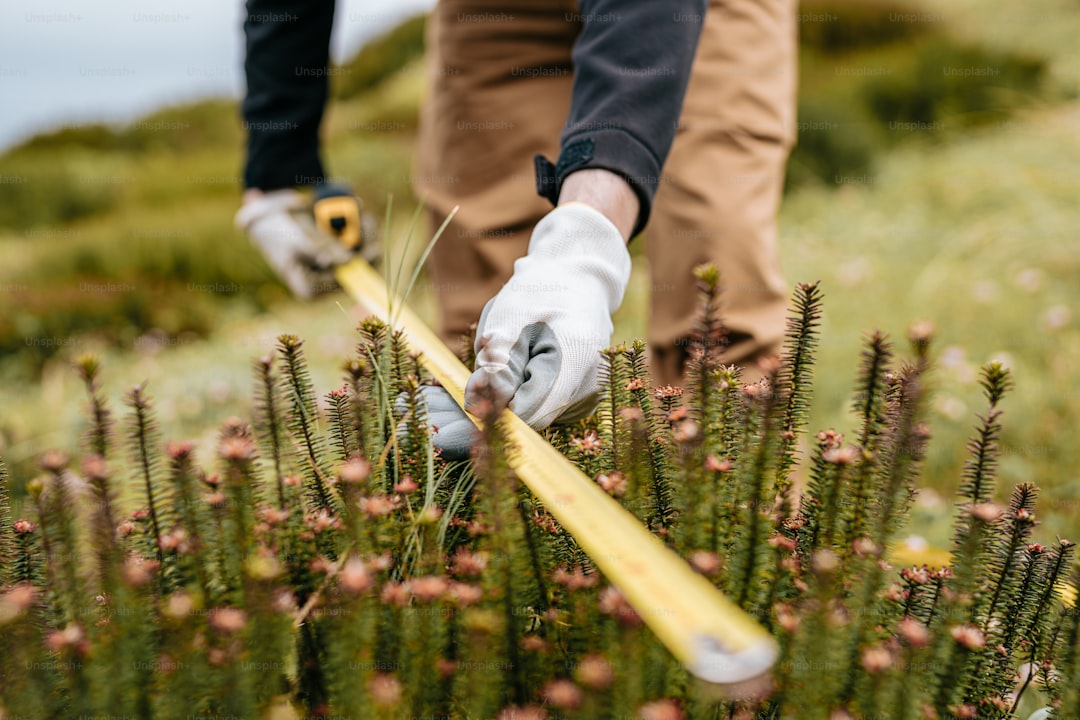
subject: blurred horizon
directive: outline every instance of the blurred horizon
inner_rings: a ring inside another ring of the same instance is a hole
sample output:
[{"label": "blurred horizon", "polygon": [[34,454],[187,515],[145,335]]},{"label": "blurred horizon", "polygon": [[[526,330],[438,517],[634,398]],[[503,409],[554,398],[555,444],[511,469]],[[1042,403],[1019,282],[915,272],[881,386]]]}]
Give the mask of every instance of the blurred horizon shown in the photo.
[{"label": "blurred horizon", "polygon": [[[9,98],[0,120],[0,153],[40,133],[88,123],[126,123],[164,107],[215,97],[240,98],[243,92],[242,37],[243,2],[214,0],[190,0],[180,11],[174,6],[130,0],[110,0],[87,7],[81,3],[63,0],[45,5],[9,6],[0,10],[0,97]],[[331,52],[334,62],[342,62],[373,37],[392,28],[405,17],[430,9],[435,0],[338,0]]]}]

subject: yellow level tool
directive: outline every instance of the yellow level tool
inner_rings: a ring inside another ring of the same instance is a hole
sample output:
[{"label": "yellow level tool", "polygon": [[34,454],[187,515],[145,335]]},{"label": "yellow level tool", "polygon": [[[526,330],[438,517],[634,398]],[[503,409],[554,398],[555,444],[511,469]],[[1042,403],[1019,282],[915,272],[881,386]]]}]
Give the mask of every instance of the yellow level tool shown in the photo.
[{"label": "yellow level tool", "polygon": [[[766,673],[778,656],[778,646],[770,634],[642,525],[636,518],[513,413],[506,409],[503,416],[511,443],[519,450],[509,458],[512,469],[590,557],[593,563],[620,591],[670,652],[694,674],[704,680],[724,684],[740,683]],[[403,331],[412,349],[421,353],[421,362],[460,405],[464,408],[464,388],[471,372],[420,318],[394,298],[395,328]],[[336,277],[343,288],[370,314],[390,320],[390,300],[384,279],[367,263],[359,259],[337,269]]]}]

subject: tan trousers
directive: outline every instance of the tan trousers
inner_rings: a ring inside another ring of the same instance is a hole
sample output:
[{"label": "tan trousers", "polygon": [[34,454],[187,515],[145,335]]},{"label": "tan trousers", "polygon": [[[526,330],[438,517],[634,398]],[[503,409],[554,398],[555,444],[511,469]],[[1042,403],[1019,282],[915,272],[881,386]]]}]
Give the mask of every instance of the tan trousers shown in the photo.
[{"label": "tan trousers", "polygon": [[[796,0],[711,0],[678,130],[644,235],[651,276],[649,334],[654,382],[679,384],[698,301],[690,270],[701,262],[714,261],[721,270],[724,289],[722,312],[732,340],[723,361],[743,365],[752,375],[757,358],[780,350],[788,293],[778,258],[776,219],[786,160],[795,138],[796,50]],[[455,350],[470,324],[511,275],[513,261],[524,254],[534,224],[552,208],[535,190],[533,156],[539,152],[554,161],[559,153],[559,135],[568,113],[572,86],[571,50],[582,20],[574,0],[440,0],[428,23],[428,43],[431,92],[423,110],[414,188],[426,201],[430,223],[436,228],[456,204],[460,209],[432,253],[428,268],[442,314],[440,334]]]}]

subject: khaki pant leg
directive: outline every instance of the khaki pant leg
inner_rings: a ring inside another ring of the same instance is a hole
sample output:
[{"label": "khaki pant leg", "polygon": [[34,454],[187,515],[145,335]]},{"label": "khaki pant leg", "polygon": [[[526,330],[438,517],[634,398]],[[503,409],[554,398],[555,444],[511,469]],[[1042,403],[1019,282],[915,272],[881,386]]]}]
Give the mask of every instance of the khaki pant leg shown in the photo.
[{"label": "khaki pant leg", "polygon": [[780,267],[777,244],[777,215],[787,157],[794,141],[797,70],[796,0],[711,0],[680,123],[646,234],[652,284],[650,331],[654,379],[659,384],[681,384],[687,344],[699,305],[691,273],[693,266],[710,260],[720,268],[723,287],[722,316],[733,342],[722,356],[723,362],[744,365],[744,377],[756,377],[756,359],[780,351],[789,292]]},{"label": "khaki pant leg", "polygon": [[437,228],[454,206],[461,206],[429,257],[428,269],[441,312],[440,336],[456,351],[463,333],[477,320],[485,303],[496,294],[512,273],[514,260],[524,255],[534,224],[551,209],[550,203],[536,194],[533,159],[538,152],[552,159],[558,156],[560,131],[568,115],[572,85],[571,49],[580,26],[574,18],[577,2],[558,0],[440,0],[429,19],[427,41],[429,60],[430,92],[422,111],[414,187],[426,205],[431,230]]}]

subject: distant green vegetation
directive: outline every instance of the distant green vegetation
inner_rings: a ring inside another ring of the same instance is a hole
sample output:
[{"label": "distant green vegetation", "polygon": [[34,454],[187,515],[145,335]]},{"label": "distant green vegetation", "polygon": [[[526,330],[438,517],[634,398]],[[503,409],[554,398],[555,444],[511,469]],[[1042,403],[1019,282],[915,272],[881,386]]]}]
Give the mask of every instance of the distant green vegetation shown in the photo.
[{"label": "distant green vegetation", "polygon": [[332,88],[334,97],[338,99],[347,99],[359,96],[375,88],[402,68],[424,55],[424,35],[426,16],[418,15],[401,23],[382,35],[371,40],[350,59],[341,65],[338,73],[334,75]]},{"label": "distant green vegetation", "polygon": [[889,0],[809,0],[800,4],[800,62],[799,141],[790,161],[788,188],[806,184],[842,185],[873,170],[877,158],[894,147],[913,141],[943,142],[954,139],[973,128],[1004,121],[1018,110],[1064,98],[1072,92],[1048,80],[1046,59],[1011,51],[988,48],[958,38],[942,14]]}]

